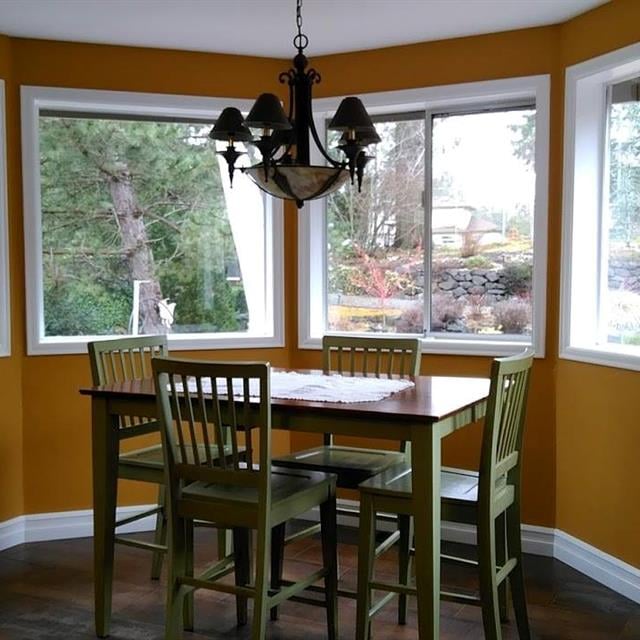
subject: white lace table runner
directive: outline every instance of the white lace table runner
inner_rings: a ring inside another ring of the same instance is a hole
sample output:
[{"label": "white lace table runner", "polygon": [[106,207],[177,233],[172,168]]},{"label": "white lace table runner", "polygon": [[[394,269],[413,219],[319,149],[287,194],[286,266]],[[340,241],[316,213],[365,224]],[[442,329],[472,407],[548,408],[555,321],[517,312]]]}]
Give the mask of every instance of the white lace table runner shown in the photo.
[{"label": "white lace table runner", "polygon": [[[342,403],[351,403],[377,401],[384,399],[394,393],[415,386],[411,380],[316,374],[301,374],[294,372],[271,372],[271,398]],[[217,386],[218,394],[225,397],[227,393],[226,381],[218,379]],[[234,395],[243,395],[242,380],[233,379]],[[258,380],[250,380],[250,396],[259,396]],[[211,393],[210,381],[206,378],[203,382],[203,393]],[[190,392],[196,393],[195,379],[188,382]],[[179,393],[183,390],[181,384],[176,384],[176,389]]]}]

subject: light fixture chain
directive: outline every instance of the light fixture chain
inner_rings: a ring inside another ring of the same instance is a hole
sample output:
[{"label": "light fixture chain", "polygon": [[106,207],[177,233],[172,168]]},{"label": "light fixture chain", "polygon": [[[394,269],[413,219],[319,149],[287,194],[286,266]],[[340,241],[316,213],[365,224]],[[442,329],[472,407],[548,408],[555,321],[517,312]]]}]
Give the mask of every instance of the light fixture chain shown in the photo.
[{"label": "light fixture chain", "polygon": [[297,0],[296,5],[296,23],[298,32],[293,41],[294,46],[295,46],[301,54],[308,44],[308,37],[302,33],[302,0]]},{"label": "light fixture chain", "polygon": [[302,16],[301,12],[302,4],[302,0],[297,0],[296,7],[296,22],[298,30],[298,35],[301,36],[302,34]]}]

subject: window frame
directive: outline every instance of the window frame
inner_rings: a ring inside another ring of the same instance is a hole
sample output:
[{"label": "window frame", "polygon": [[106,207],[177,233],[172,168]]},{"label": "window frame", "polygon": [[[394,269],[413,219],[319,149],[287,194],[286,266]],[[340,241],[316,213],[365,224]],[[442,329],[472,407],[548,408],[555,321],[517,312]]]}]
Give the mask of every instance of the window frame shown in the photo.
[{"label": "window frame", "polygon": [[[547,237],[550,75],[522,77],[361,95],[361,99],[372,116],[408,113],[417,111],[426,112],[458,111],[491,106],[502,106],[527,101],[536,105],[536,139],[535,148],[536,178],[534,215],[533,334],[530,339],[514,340],[512,336],[472,337],[447,335],[442,337],[422,336],[423,353],[494,356],[511,354],[533,344],[536,357],[544,357],[545,348],[547,252]],[[298,237],[298,340],[300,349],[321,349],[321,338],[324,333],[344,335],[326,330],[326,293],[327,289],[326,248],[327,243],[324,200],[307,202],[299,212]],[[323,140],[327,117],[337,108],[342,96],[314,100],[314,118],[319,135]],[[323,162],[316,150],[312,148],[312,161]],[[345,335],[389,335],[372,333],[350,333]],[[425,226],[429,226],[429,219],[425,210]],[[428,166],[425,166],[425,181],[429,175]]]},{"label": "window frame", "polygon": [[[27,317],[27,355],[86,353],[86,342],[112,337],[107,335],[85,336],[44,336],[44,325],[41,192],[39,160],[39,116],[41,110],[57,110],[71,112],[174,118],[214,119],[227,106],[235,106],[243,111],[248,111],[252,104],[250,100],[111,91],[21,86],[22,153],[24,208],[26,297]],[[269,324],[264,334],[248,334],[239,332],[191,334],[167,334],[171,350],[230,349],[284,347],[284,321],[283,210],[281,201],[265,196],[265,204],[268,220],[265,237],[267,262],[269,266],[266,316]]]},{"label": "window frame", "polygon": [[9,226],[7,188],[7,169],[6,124],[5,81],[0,78],[0,357],[7,357],[11,355],[11,330],[10,285],[9,242]]},{"label": "window frame", "polygon": [[600,300],[602,288],[607,286],[607,266],[605,262],[603,232],[606,214],[605,200],[606,192],[604,181],[607,163],[608,87],[640,74],[640,43],[567,67],[565,82],[563,201],[559,350],[559,358],[608,366],[640,370],[640,349],[627,346],[600,342],[602,311]]}]

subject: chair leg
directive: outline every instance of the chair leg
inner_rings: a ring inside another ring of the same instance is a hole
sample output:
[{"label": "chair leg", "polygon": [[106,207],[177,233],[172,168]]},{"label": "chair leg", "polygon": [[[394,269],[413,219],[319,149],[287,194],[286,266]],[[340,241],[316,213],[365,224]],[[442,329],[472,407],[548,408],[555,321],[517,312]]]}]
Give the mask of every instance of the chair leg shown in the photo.
[{"label": "chair leg", "polygon": [[[165,489],[164,485],[159,485],[157,503],[160,510],[156,516],[156,524],[154,538],[154,543],[160,545],[166,545],[167,529],[166,516]],[[151,577],[152,580],[159,580],[161,573],[165,553],[158,551],[154,551],[152,560]]]},{"label": "chair leg", "polygon": [[507,538],[508,546],[511,557],[515,558],[517,562],[509,577],[515,616],[520,640],[530,640],[530,632],[527,611],[526,595],[522,563],[521,534],[520,514],[519,503],[516,501],[507,511],[506,517],[507,523]]},{"label": "chair leg", "polygon": [[480,592],[484,630],[486,640],[501,640],[501,633],[498,598],[498,592],[496,576],[496,549],[495,522],[490,516],[486,518],[481,518],[478,524],[478,552],[479,558]]},{"label": "chair leg", "polygon": [[268,589],[271,542],[271,527],[266,517],[257,530],[256,566],[255,592],[252,631],[251,640],[264,640],[266,629],[267,613],[269,601]]},{"label": "chair leg", "polygon": [[[237,528],[232,530],[235,561],[235,582],[236,586],[245,586],[250,583],[251,577],[251,539],[250,530]],[[239,627],[247,624],[248,618],[248,612],[247,597],[243,596],[236,596],[237,623]]]},{"label": "chair leg", "polygon": [[[508,552],[506,536],[506,514],[502,513],[496,519],[496,550],[497,566],[503,566],[507,562],[508,556]],[[500,617],[500,621],[504,623],[508,622],[508,580],[504,579],[498,587],[498,597]]]},{"label": "chair leg", "polygon": [[[399,546],[398,550],[399,558],[399,585],[408,585],[410,581],[410,549],[413,537],[413,520],[411,516],[398,514],[398,526],[400,533]],[[398,624],[402,625],[406,625],[407,607],[407,594],[400,594],[398,602]]]},{"label": "chair leg", "polygon": [[369,495],[361,493],[359,539],[357,601],[356,630],[356,640],[368,640],[370,635],[370,622],[371,594],[370,583],[372,578],[375,548],[375,516],[373,498]]},{"label": "chair leg", "polygon": [[219,561],[223,559],[232,553],[231,537],[228,530],[223,528],[217,528],[217,557]]},{"label": "chair leg", "polygon": [[[283,572],[285,539],[286,525],[283,523],[274,528],[272,533],[271,554],[271,588],[276,591],[280,589]],[[273,606],[270,611],[271,620],[274,621],[278,619],[278,606]]]},{"label": "chair leg", "polygon": [[320,507],[323,564],[327,573],[324,579],[325,587],[325,601],[327,616],[327,640],[336,640],[338,636],[338,598],[337,528],[336,497],[334,491]]},{"label": "chair leg", "polygon": [[[192,520],[185,520],[185,574],[191,578],[194,574],[194,525]],[[194,627],[194,591],[190,590],[184,598],[183,615],[183,629],[192,631]]]},{"label": "chair leg", "polygon": [[182,639],[184,600],[187,591],[180,583],[179,579],[186,574],[187,561],[186,538],[186,520],[175,517],[175,522],[170,522],[168,560],[167,595],[165,622],[165,640],[178,640]]}]

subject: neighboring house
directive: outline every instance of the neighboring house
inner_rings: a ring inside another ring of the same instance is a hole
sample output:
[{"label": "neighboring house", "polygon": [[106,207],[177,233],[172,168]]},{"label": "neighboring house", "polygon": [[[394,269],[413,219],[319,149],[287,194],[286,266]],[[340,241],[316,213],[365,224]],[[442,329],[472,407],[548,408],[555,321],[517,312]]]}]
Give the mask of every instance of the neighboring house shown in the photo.
[{"label": "neighboring house", "polygon": [[477,214],[474,207],[462,205],[444,205],[438,207],[434,207],[432,211],[432,239],[434,246],[449,246],[457,248],[462,247],[466,243],[473,242],[479,245],[486,245],[501,242],[504,237],[498,225],[491,221]]}]

